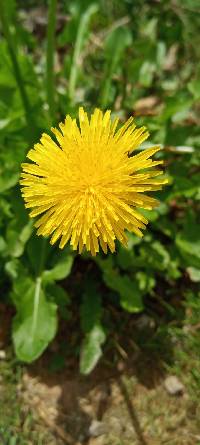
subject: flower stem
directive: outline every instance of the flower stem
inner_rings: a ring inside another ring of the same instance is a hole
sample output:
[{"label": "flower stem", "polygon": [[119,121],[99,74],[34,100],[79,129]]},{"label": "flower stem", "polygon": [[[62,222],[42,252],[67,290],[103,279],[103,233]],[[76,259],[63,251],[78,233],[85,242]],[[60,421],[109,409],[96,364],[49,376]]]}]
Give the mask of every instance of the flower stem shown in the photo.
[{"label": "flower stem", "polygon": [[55,38],[56,16],[56,12],[57,0],[49,0],[48,18],[47,35],[47,39],[46,62],[46,74],[47,102],[49,107],[49,111],[51,123],[55,118],[56,109],[55,102],[55,95],[54,72],[54,58]]},{"label": "flower stem", "polygon": [[31,112],[31,108],[24,84],[23,78],[18,60],[16,54],[16,49],[13,40],[12,34],[10,28],[9,20],[4,0],[2,0],[0,10],[0,18],[3,31],[7,44],[10,57],[12,63],[13,71],[17,85],[18,85],[19,91],[24,109],[27,125],[29,129],[30,135],[32,135]]}]

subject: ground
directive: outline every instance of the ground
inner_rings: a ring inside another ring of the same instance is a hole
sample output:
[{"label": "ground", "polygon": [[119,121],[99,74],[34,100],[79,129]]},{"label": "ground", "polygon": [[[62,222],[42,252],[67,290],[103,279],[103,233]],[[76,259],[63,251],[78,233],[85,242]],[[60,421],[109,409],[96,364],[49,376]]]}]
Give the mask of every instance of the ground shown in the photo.
[{"label": "ground", "polygon": [[[82,445],[168,445],[200,445],[200,407],[198,401],[191,389],[190,371],[185,364],[178,378],[179,387],[175,388],[175,395],[170,395],[169,390],[166,386],[166,378],[173,373],[178,364],[168,366],[160,354],[160,359],[155,357],[152,351],[144,350],[132,342],[132,352],[127,345],[129,340],[125,339],[119,344],[116,339],[114,351],[108,348],[103,359],[89,376],[81,376],[78,371],[78,364],[73,355],[65,358],[63,363],[59,357],[59,335],[43,356],[32,365],[26,366],[18,363],[14,357],[8,339],[2,344],[0,366],[1,375],[0,386],[0,408],[1,412],[0,429],[0,445],[8,445]],[[144,313],[131,323],[131,329],[143,326],[146,322],[153,323]]]}]

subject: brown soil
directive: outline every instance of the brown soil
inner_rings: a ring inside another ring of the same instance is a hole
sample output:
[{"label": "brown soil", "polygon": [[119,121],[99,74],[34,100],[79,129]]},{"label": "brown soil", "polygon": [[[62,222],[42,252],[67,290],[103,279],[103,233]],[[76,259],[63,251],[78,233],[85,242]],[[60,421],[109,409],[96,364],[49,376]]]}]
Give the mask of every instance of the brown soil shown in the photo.
[{"label": "brown soil", "polygon": [[[44,357],[35,364],[25,370],[19,389],[19,395],[34,414],[36,423],[40,424],[52,434],[52,440],[47,444],[70,445],[168,445],[198,445],[200,441],[200,426],[197,405],[191,401],[185,389],[180,396],[170,396],[164,386],[164,375],[162,370],[155,368],[153,363],[150,359],[146,360],[142,355],[138,354],[128,364],[120,358],[114,367],[107,363],[103,363],[96,368],[90,376],[83,377],[68,368],[56,373],[49,372]],[[141,376],[139,377],[138,369],[141,369]],[[94,428],[91,434],[92,424]]]}]

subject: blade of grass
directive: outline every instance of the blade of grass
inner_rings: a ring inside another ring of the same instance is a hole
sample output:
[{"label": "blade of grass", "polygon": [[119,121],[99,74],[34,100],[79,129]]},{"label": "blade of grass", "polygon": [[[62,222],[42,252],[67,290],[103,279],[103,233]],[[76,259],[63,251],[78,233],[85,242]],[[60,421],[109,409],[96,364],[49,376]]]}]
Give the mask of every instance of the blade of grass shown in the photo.
[{"label": "blade of grass", "polygon": [[90,20],[93,14],[97,12],[98,8],[98,4],[91,4],[85,12],[86,13],[82,14],[80,19],[75,45],[72,61],[72,63],[69,80],[69,97],[71,102],[73,102],[74,97],[77,78],[78,70],[78,64],[81,52],[83,47],[85,34],[89,25]]},{"label": "blade of grass", "polygon": [[16,82],[18,86],[24,110],[26,120],[29,131],[29,138],[31,142],[33,138],[33,128],[31,114],[31,107],[27,93],[24,84],[24,82],[20,67],[16,53],[16,49],[13,40],[12,33],[11,33],[9,20],[6,7],[6,2],[3,0],[1,0],[0,7],[0,18],[4,36],[6,40],[11,61],[12,62],[13,72]]},{"label": "blade of grass", "polygon": [[120,64],[122,58],[123,58],[126,47],[131,44],[131,39],[129,31],[127,27],[123,26],[116,28],[110,33],[106,42],[104,52],[105,50],[105,54],[106,62],[105,60],[104,78],[101,90],[100,99],[99,101],[101,108],[105,109],[109,104],[109,98],[112,82],[113,75]]},{"label": "blade of grass", "polygon": [[47,103],[48,103],[50,119],[51,123],[54,121],[56,112],[55,95],[54,67],[54,61],[55,39],[56,15],[57,0],[49,0],[48,16],[47,37],[46,61],[46,81]]}]

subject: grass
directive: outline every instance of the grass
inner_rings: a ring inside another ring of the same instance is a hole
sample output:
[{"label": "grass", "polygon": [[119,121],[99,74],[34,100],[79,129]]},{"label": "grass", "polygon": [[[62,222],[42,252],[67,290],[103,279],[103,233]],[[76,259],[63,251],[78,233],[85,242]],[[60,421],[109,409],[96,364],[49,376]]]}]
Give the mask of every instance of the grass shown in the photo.
[{"label": "grass", "polygon": [[1,377],[0,386],[0,445],[26,445],[31,444],[44,445],[48,443],[52,440],[54,440],[54,436],[51,436],[45,428],[38,423],[36,413],[32,412],[30,406],[24,404],[20,391],[23,372],[24,371],[23,367],[16,363],[12,353],[8,349],[8,355],[5,361],[0,360],[0,373]]}]

